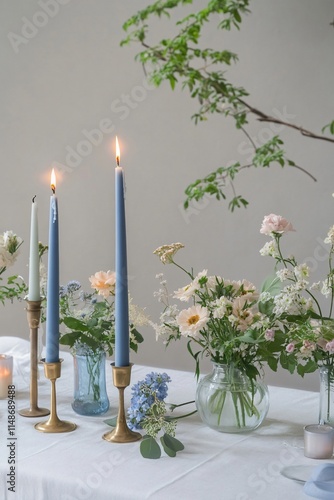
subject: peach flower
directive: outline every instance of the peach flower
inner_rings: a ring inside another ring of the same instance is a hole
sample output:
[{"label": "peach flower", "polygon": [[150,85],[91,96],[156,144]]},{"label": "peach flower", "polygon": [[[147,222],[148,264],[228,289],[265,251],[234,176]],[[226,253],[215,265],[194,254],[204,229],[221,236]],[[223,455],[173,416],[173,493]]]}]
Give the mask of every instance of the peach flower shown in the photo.
[{"label": "peach flower", "polygon": [[93,288],[97,291],[99,295],[101,295],[106,298],[111,294],[114,295],[115,291],[116,276],[115,272],[107,271],[109,272],[100,271],[92,275],[89,279],[92,288]]}]

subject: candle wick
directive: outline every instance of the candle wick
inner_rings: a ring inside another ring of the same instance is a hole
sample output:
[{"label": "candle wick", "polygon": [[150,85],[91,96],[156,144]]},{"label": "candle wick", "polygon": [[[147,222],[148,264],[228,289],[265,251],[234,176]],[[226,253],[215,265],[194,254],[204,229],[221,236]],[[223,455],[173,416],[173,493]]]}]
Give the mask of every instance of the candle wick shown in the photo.
[{"label": "candle wick", "polygon": [[55,194],[55,186],[53,185],[51,185],[51,189],[53,194]]},{"label": "candle wick", "polygon": [[36,195],[34,195],[34,197],[32,199],[32,203],[35,203]]},{"label": "candle wick", "polygon": [[116,158],[116,162],[118,168],[120,165],[120,157],[118,156]]}]

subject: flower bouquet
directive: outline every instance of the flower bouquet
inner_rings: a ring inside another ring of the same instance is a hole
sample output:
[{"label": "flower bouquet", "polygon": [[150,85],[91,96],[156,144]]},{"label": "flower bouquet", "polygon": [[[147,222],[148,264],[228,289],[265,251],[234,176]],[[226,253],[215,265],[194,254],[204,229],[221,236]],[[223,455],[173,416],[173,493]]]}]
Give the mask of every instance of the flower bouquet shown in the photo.
[{"label": "flower bouquet", "polygon": [[[71,281],[65,286],[60,287],[60,322],[63,326],[59,343],[70,346],[75,362],[75,393],[72,408],[80,414],[93,414],[104,413],[109,407],[105,386],[105,362],[106,354],[113,355],[115,340],[115,330],[114,303],[113,298],[115,290],[115,272],[109,272],[99,271],[89,278],[93,292],[85,292],[78,281]],[[130,302],[129,314],[130,318],[130,348],[136,353],[138,349],[138,345],[144,341],[136,326],[146,325],[147,319],[143,312]]]},{"label": "flower bouquet", "polygon": [[[12,266],[16,261],[19,254],[19,250],[23,242],[23,240],[12,231],[6,231],[0,235],[0,281],[3,279],[1,275],[5,272],[7,268]],[[14,298],[22,298],[27,291],[27,287],[22,277],[17,275],[14,275],[7,278],[7,283],[4,285],[0,285],[0,301],[4,304],[6,299],[13,301]]]},{"label": "flower bouquet", "polygon": [[[270,214],[264,218],[260,232],[272,238],[260,251],[261,255],[273,257],[276,262],[276,275],[271,281],[271,289],[262,295],[263,307],[269,316],[279,318],[275,328],[280,332],[281,348],[279,352],[279,361],[282,367],[288,370],[292,373],[296,370],[301,376],[313,372],[319,368],[321,372],[321,392],[320,423],[329,423],[334,424],[334,397],[331,393],[334,388],[334,321],[333,317],[334,279],[333,260],[334,246],[334,225],[330,228],[324,241],[328,246],[328,269],[323,281],[310,283],[310,269],[306,262],[298,264],[294,256],[284,257],[281,247],[281,239],[284,234],[290,231],[294,231],[292,224],[282,217],[274,214]],[[322,303],[329,299],[328,313],[324,313]]]},{"label": "flower bouquet", "polygon": [[[158,324],[151,323],[156,332],[157,339],[162,338],[167,346],[173,341],[185,338],[189,352],[195,360],[197,378],[200,374],[200,359],[204,356],[211,358],[215,368],[209,379],[200,382],[196,396],[196,404],[202,418],[212,427],[218,430],[237,432],[258,427],[268,411],[268,396],[266,387],[257,385],[261,367],[264,362],[275,364],[276,360],[276,352],[280,344],[279,340],[274,336],[273,320],[261,311],[260,295],[253,284],[246,280],[235,281],[216,276],[209,276],[206,269],[194,276],[192,271],[187,270],[173,260],[176,252],[185,246],[180,243],[159,247],[154,253],[159,256],[162,263],[175,265],[187,275],[189,282],[170,295],[163,274],[159,274],[160,288],[155,295],[164,307]],[[178,299],[180,304],[191,303],[190,307],[181,307],[171,299]]]}]

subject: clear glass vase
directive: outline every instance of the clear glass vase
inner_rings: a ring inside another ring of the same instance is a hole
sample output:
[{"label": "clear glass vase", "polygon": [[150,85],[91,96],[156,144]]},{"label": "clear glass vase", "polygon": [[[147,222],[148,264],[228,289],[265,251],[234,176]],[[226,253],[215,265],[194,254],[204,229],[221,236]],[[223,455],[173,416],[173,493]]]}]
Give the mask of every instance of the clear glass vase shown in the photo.
[{"label": "clear glass vase", "polygon": [[73,354],[74,364],[74,399],[72,403],[72,407],[75,412],[81,415],[89,415],[91,416],[103,414],[109,409],[109,401],[106,390],[106,380],[105,369],[106,355],[103,350],[94,351],[86,346],[79,346]]},{"label": "clear glass vase", "polygon": [[334,427],[334,367],[330,365],[331,366],[324,366],[320,367],[319,371],[320,377],[320,396],[319,419],[319,425],[328,424]]},{"label": "clear glass vase", "polygon": [[234,367],[233,365],[227,365],[214,363],[212,372],[199,381],[196,396],[196,407],[203,422],[211,428],[220,432],[235,433],[251,431],[260,426],[267,414],[269,407],[269,395],[267,387],[262,381],[258,381],[250,380],[243,371]]}]

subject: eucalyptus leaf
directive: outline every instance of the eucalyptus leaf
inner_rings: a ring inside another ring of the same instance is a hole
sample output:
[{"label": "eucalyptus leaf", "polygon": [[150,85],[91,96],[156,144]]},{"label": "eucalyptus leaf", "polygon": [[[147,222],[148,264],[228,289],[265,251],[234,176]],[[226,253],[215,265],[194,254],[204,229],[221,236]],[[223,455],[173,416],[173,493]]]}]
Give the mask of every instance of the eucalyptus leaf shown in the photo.
[{"label": "eucalyptus leaf", "polygon": [[161,436],[160,440],[162,444],[164,450],[167,455],[171,457],[175,457],[176,455],[176,451],[168,447],[165,441],[164,436]]},{"label": "eucalyptus leaf", "polygon": [[110,418],[106,420],[104,420],[104,424],[105,423],[110,426],[115,427],[116,427],[117,423],[117,416]]},{"label": "eucalyptus leaf", "polygon": [[181,451],[184,449],[184,445],[177,439],[174,437],[170,435],[165,433],[162,437],[164,440],[164,442],[168,448],[175,451],[176,452]]},{"label": "eucalyptus leaf", "polygon": [[151,436],[144,436],[143,440],[141,442],[140,447],[140,451],[142,455],[144,458],[153,459],[157,459],[161,457],[161,449],[156,440]]}]

